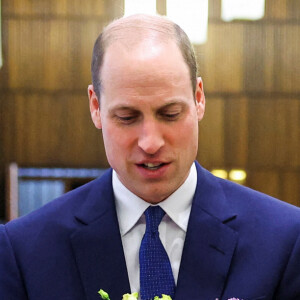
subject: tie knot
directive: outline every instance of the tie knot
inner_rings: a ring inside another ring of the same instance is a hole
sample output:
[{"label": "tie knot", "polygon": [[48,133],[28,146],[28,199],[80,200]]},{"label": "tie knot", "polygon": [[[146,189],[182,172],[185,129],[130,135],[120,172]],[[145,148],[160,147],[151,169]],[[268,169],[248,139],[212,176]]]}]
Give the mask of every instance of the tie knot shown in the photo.
[{"label": "tie knot", "polygon": [[158,227],[162,219],[165,214],[164,210],[159,206],[149,206],[145,212],[146,222],[146,232],[158,233]]}]

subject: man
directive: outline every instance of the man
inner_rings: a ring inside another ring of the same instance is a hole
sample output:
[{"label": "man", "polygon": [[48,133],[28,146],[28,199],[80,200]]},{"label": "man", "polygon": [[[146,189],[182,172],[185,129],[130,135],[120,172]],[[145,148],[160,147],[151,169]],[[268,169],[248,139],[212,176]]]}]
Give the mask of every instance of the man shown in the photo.
[{"label": "man", "polygon": [[106,154],[112,169],[100,178],[63,196],[31,214],[0,227],[0,299],[65,299],[100,299],[96,292],[101,288],[108,292],[113,300],[121,299],[122,294],[141,290],[140,267],[142,263],[139,253],[146,225],[144,213],[149,206],[160,206],[166,214],[159,225],[160,238],[169,258],[176,288],[174,299],[208,300],[236,298],[243,299],[300,299],[300,209],[246,188],[215,177],[195,162],[198,143],[198,123],[204,116],[205,102],[202,80],[196,77],[196,62],[186,35],[178,26],[164,18],[138,15],[115,21],[106,28],[95,43],[92,66],[93,84],[88,87],[91,116],[96,127],[102,130]]}]

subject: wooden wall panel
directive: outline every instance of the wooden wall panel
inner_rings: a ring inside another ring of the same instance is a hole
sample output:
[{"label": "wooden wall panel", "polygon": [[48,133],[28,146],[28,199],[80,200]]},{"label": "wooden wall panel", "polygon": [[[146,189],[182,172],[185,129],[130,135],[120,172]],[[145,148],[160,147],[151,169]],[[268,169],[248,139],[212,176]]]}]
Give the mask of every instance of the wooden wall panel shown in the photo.
[{"label": "wooden wall panel", "polygon": [[271,20],[279,20],[283,21],[290,20],[299,20],[300,14],[300,4],[299,0],[266,0],[265,11],[265,15],[264,19]]},{"label": "wooden wall panel", "polygon": [[274,88],[274,91],[287,92],[300,92],[300,25],[288,25],[290,24],[276,27],[277,33],[275,65],[275,76],[276,80]]},{"label": "wooden wall panel", "polygon": [[[14,161],[23,166],[72,166],[76,167],[85,166],[107,166],[102,139],[101,131],[95,129],[90,117],[88,105],[88,99],[86,95],[81,96],[59,95],[48,95],[32,94],[30,95],[16,95],[10,98],[9,102],[5,101],[3,106],[5,113],[7,124],[4,128],[4,144],[8,146],[4,148],[4,156],[6,161],[10,162]],[[7,116],[13,117],[10,121]]]},{"label": "wooden wall panel", "polygon": [[299,20],[300,18],[300,1],[298,0],[289,0],[288,2],[287,15],[289,19],[295,20]]},{"label": "wooden wall panel", "polygon": [[80,0],[61,0],[57,1],[39,0],[10,0],[8,1],[3,1],[3,13],[8,14],[32,16],[37,15],[48,15],[65,16],[69,15],[90,16],[103,16],[105,13],[106,0],[90,0],[83,2]]},{"label": "wooden wall panel", "polygon": [[[0,126],[1,132],[0,130],[1,142],[1,157],[3,165],[1,169],[2,169],[4,173],[5,166],[9,161],[9,156],[6,154],[11,154],[16,151],[16,145],[13,140],[13,138],[17,133],[16,129],[15,112],[15,106],[14,95],[7,93],[2,92],[0,97],[1,117]],[[4,179],[2,176],[2,180]],[[13,159],[13,154],[12,157]]]},{"label": "wooden wall panel", "polygon": [[269,167],[277,164],[276,159],[276,152],[278,148],[278,143],[276,143],[277,130],[276,123],[276,118],[275,111],[276,107],[272,101],[261,99],[251,99],[248,101],[252,104],[249,107],[249,162],[252,166],[259,167]]},{"label": "wooden wall panel", "polygon": [[7,54],[8,50],[6,46],[8,43],[8,31],[3,29],[7,28],[7,23],[9,23],[5,20],[1,20],[1,24],[2,30],[1,34],[2,42],[2,50],[1,48],[2,54],[2,60],[3,64],[1,68],[0,69],[0,91],[8,86],[8,65],[6,61],[7,57]]},{"label": "wooden wall panel", "polygon": [[224,136],[225,144],[225,160],[226,166],[231,166],[235,168],[247,168],[248,160],[248,150],[249,144],[248,132],[250,129],[248,126],[248,108],[249,104],[247,98],[238,98],[236,99],[225,99],[225,109],[224,114],[225,123],[224,121],[225,132]]},{"label": "wooden wall panel", "polygon": [[276,49],[274,42],[274,25],[262,26],[258,24],[252,24],[249,26],[245,26],[243,47],[244,51],[244,91],[249,92],[259,92],[266,91],[270,92],[274,90],[274,76],[280,76],[280,72],[276,72],[274,69],[274,57]]},{"label": "wooden wall panel", "polygon": [[[257,47],[263,57],[263,62],[264,64],[262,72],[263,72],[263,79],[264,85],[261,91],[272,93],[276,85],[275,83],[275,79],[281,72],[275,69],[275,55],[278,50],[275,44],[275,39],[276,25],[264,25],[263,38],[262,45],[258,45]],[[256,25],[251,27],[258,30]],[[248,40],[248,44],[251,44],[251,40]],[[245,77],[247,72],[249,70],[245,70]],[[252,76],[255,81],[255,76],[251,75]],[[253,36],[254,40],[257,39]],[[248,59],[248,65],[250,63]],[[261,76],[258,73],[257,76]]]},{"label": "wooden wall panel", "polygon": [[290,2],[287,0],[266,0],[265,3],[265,18],[276,19],[280,19],[285,20],[287,17],[287,2]]},{"label": "wooden wall panel", "polygon": [[3,3],[3,12],[4,14],[11,13],[9,14],[29,15],[33,15],[39,13],[47,14],[47,12],[50,12],[51,5],[51,1],[46,1],[44,0],[40,1],[34,0],[36,1],[28,0],[10,0],[8,1],[2,1]]},{"label": "wooden wall panel", "polygon": [[206,110],[204,119],[200,122],[199,137],[199,147],[198,160],[206,166],[211,168],[224,165],[224,100],[216,98],[207,98],[206,103]]},{"label": "wooden wall panel", "polygon": [[282,99],[266,99],[250,99],[251,104],[249,108],[249,165],[257,167],[269,167],[273,166],[280,167],[299,167],[300,131],[300,124],[299,118],[300,112],[299,108],[300,102],[299,100]]},{"label": "wooden wall panel", "polygon": [[267,194],[280,199],[293,205],[300,206],[300,184],[299,186],[300,178],[300,172],[294,171],[286,171],[282,169],[272,170],[262,170],[250,171],[248,172],[247,185],[250,187]]},{"label": "wooden wall panel", "polygon": [[203,77],[205,81],[205,88],[207,92],[241,92],[243,87],[243,25],[230,23],[226,23],[224,24],[210,24],[208,31],[208,40],[205,46],[204,52],[203,54],[205,63],[203,73]]},{"label": "wooden wall panel", "polygon": [[90,65],[93,45],[96,38],[101,31],[102,26],[93,21],[89,22],[83,27],[80,22],[74,21],[70,22],[62,21],[23,21],[13,20],[9,23],[11,35],[9,39],[8,48],[9,53],[8,57],[9,75],[8,86],[15,89],[17,88],[51,90],[63,90],[82,89],[86,90],[87,85],[91,82],[90,69]]},{"label": "wooden wall panel", "polygon": [[245,91],[261,91],[265,89],[264,71],[265,67],[264,58],[266,47],[264,47],[265,41],[265,28],[260,26],[247,26],[244,31],[244,40],[243,44],[244,54],[244,61],[245,65],[244,72],[244,85]]},{"label": "wooden wall panel", "polygon": [[[263,21],[268,20],[266,21],[275,20],[281,21],[292,20],[299,20],[300,14],[300,4],[299,0],[265,0],[265,15]],[[209,16],[210,20],[221,20],[221,0],[209,0]],[[166,1],[164,0],[156,0],[159,1]]]},{"label": "wooden wall panel", "polygon": [[208,8],[209,8],[209,12],[208,17],[209,15],[209,20],[213,20],[220,19],[221,15],[221,1],[219,0],[210,0]]},{"label": "wooden wall panel", "polygon": [[46,45],[44,41],[48,34],[45,28],[40,20],[35,20],[31,21],[25,20],[13,20],[8,21],[8,25],[7,29],[9,33],[7,49],[8,49],[7,64],[9,69],[8,88],[41,88],[43,79],[45,74],[46,61],[44,55]]},{"label": "wooden wall panel", "polygon": [[300,206],[300,172],[285,172],[282,177],[283,177],[282,181],[284,200],[289,203],[295,205]]},{"label": "wooden wall panel", "polygon": [[281,199],[283,199],[282,196],[280,186],[280,176],[279,172],[274,171],[262,170],[258,170],[256,171],[250,171],[248,172],[247,183],[248,186],[262,192],[274,197]]},{"label": "wooden wall panel", "polygon": [[60,90],[85,89],[90,81],[90,64],[93,45],[96,38],[101,31],[102,27],[94,21],[88,23],[83,27],[80,22],[76,21],[54,20],[47,21],[39,20],[11,20],[8,25],[8,29],[10,33],[8,41],[8,51],[9,53],[7,61],[9,68],[9,76],[8,87],[14,89],[19,88],[23,89],[44,90]]},{"label": "wooden wall panel", "polygon": [[275,129],[276,131],[276,155],[275,160],[280,167],[285,168],[295,169],[300,168],[300,105],[300,101],[295,99],[279,99],[274,101],[276,121]]},{"label": "wooden wall panel", "polygon": [[[52,90],[59,89],[70,88],[76,88],[74,83],[76,76],[76,70],[78,59],[76,60],[78,48],[77,50],[74,46],[73,39],[77,35],[73,32],[74,26],[73,22],[67,22],[59,20],[52,20],[49,25],[49,34],[46,40],[49,46],[45,54],[45,60],[49,62],[46,64],[45,75],[43,84],[44,88]],[[64,42],[62,47],[61,41],[65,41]]]},{"label": "wooden wall panel", "polygon": [[93,0],[85,1],[84,5],[83,6],[82,0],[62,0],[58,1],[53,1],[52,8],[53,6],[53,13],[59,15],[69,15],[72,11],[72,15],[89,16],[99,16],[103,17],[105,13],[106,9],[106,5],[107,1],[103,0]]}]

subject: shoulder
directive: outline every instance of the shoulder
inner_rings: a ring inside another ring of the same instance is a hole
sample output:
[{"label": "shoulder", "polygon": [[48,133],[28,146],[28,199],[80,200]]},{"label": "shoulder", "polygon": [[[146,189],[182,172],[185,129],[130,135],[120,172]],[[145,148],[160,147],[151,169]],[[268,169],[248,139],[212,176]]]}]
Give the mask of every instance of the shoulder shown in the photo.
[{"label": "shoulder", "polygon": [[198,185],[205,185],[205,189],[212,192],[217,192],[220,188],[225,196],[227,200],[231,205],[240,206],[248,210],[252,211],[257,207],[261,209],[271,210],[276,209],[290,212],[294,213],[299,216],[300,212],[300,208],[290,204],[284,201],[280,200],[268,195],[244,186],[231,181],[222,179],[215,176],[205,169],[196,162],[197,169],[198,181]]},{"label": "shoulder", "polygon": [[252,226],[254,233],[255,229],[268,231],[268,229],[272,231],[277,230],[281,232],[285,231],[289,236],[289,232],[300,233],[300,208],[265,194],[227,180],[216,177],[199,165],[197,166],[198,174],[198,186],[203,185],[198,191],[200,193],[204,193],[210,197],[209,201],[214,202],[208,204],[211,210],[217,210],[220,206],[225,209],[230,209],[236,216],[236,223],[243,224],[249,228]]},{"label": "shoulder", "polygon": [[274,221],[279,222],[285,222],[290,223],[293,221],[300,225],[300,208],[278,199],[263,193],[229,181],[221,179],[216,179],[221,186],[227,200],[240,214],[245,215],[251,215],[254,219],[261,217],[268,218]]}]

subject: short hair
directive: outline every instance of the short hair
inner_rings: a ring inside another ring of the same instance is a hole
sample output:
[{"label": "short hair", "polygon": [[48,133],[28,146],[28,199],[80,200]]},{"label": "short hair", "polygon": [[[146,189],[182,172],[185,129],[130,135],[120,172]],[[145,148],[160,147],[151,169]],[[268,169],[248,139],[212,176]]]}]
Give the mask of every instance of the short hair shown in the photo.
[{"label": "short hair", "polygon": [[115,41],[124,40],[126,41],[131,34],[132,41],[137,41],[136,35],[139,34],[142,36],[148,33],[158,37],[158,39],[163,40],[169,39],[175,41],[189,69],[191,83],[194,94],[195,94],[197,82],[197,65],[194,51],[191,43],[187,35],[180,26],[165,17],[156,15],[156,16],[140,14],[130,16],[118,19],[109,24],[97,38],[94,45],[91,65],[92,81],[95,93],[100,103],[100,96],[102,87],[100,75],[104,57],[105,51],[109,45]]}]

